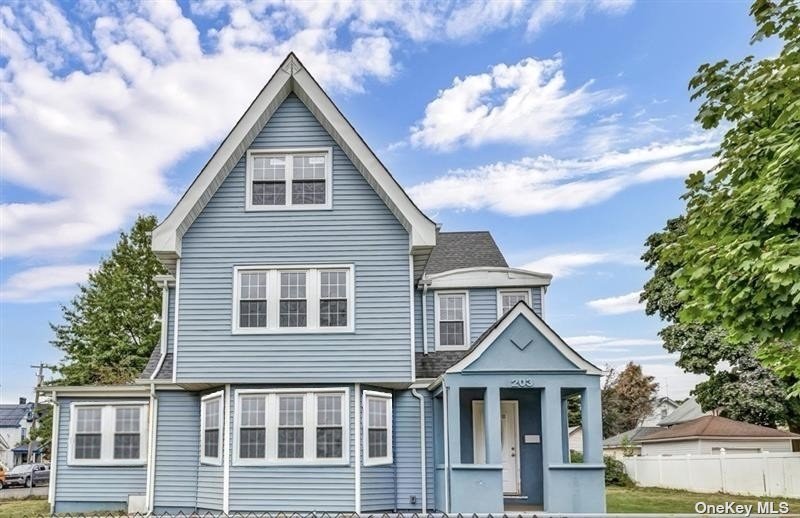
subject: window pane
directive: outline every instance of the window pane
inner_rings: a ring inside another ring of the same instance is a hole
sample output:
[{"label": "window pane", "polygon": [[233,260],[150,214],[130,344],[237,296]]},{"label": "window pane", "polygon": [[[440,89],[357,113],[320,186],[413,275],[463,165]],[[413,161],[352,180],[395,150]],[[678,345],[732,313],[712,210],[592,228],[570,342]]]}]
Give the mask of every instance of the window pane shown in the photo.
[{"label": "window pane", "polygon": [[241,407],[240,417],[241,421],[240,425],[243,427],[264,427],[266,422],[265,417],[265,398],[262,394],[257,396],[244,396],[240,399]]},{"label": "window pane", "polygon": [[373,458],[388,457],[388,441],[387,443],[388,431],[385,429],[368,429],[368,453],[370,458]]},{"label": "window pane", "polygon": [[347,300],[320,300],[320,327],[347,327]]},{"label": "window pane", "polygon": [[240,300],[239,319],[240,319],[239,326],[241,328],[262,328],[267,326],[267,301],[254,301]]},{"label": "window pane", "polygon": [[318,426],[340,426],[342,423],[342,410],[341,406],[342,396],[337,394],[335,395],[317,395],[317,422]]},{"label": "window pane", "polygon": [[116,433],[114,437],[114,459],[138,459],[140,455],[140,436],[138,433],[134,434],[124,433]]},{"label": "window pane", "polygon": [[347,272],[341,271],[320,271],[320,297],[324,299],[347,299]]},{"label": "window pane", "polygon": [[75,435],[75,450],[74,455],[75,459],[99,459],[101,454],[101,434],[84,434],[80,433]]},{"label": "window pane", "polygon": [[303,458],[304,432],[303,428],[279,428],[278,433],[278,458]]},{"label": "window pane", "polygon": [[316,436],[317,446],[316,456],[319,458],[342,458],[342,447],[343,441],[341,428],[318,428]]},{"label": "window pane", "polygon": [[463,295],[442,295],[439,300],[440,306],[440,320],[456,321],[460,321],[464,320],[464,305],[465,299]]},{"label": "window pane", "polygon": [[440,344],[446,346],[459,346],[464,345],[464,322],[440,322]]},{"label": "window pane", "polygon": [[219,429],[220,407],[221,400],[219,398],[216,398],[205,401],[205,412],[204,425],[206,429]]},{"label": "window pane", "polygon": [[387,427],[387,411],[388,401],[383,398],[368,398],[368,427]]},{"label": "window pane", "polygon": [[243,300],[266,300],[267,296],[267,271],[242,271],[240,274],[240,298]]},{"label": "window pane", "polygon": [[100,433],[102,428],[102,409],[94,407],[78,407],[76,410],[76,420],[77,418],[76,429],[76,433]]},{"label": "window pane", "polygon": [[502,294],[502,312],[505,313],[514,307],[519,301],[523,301],[528,302],[527,292],[510,292]]},{"label": "window pane", "polygon": [[140,430],[139,426],[140,416],[140,408],[127,407],[115,408],[116,416],[116,422],[115,431],[120,433],[125,432],[138,434]]},{"label": "window pane", "polygon": [[294,181],[292,184],[292,204],[325,204],[325,181]]},{"label": "window pane", "polygon": [[255,157],[253,160],[253,180],[284,180],[285,176],[285,157],[276,157]]},{"label": "window pane", "polygon": [[285,205],[286,201],[286,184],[283,182],[266,182],[254,181],[252,187],[252,205]]},{"label": "window pane", "polygon": [[306,299],[306,272],[281,272],[281,299]]},{"label": "window pane", "polygon": [[305,327],[307,324],[307,304],[306,300],[280,300],[280,327]]},{"label": "window pane", "polygon": [[250,429],[242,428],[240,431],[240,448],[239,457],[245,459],[250,458],[265,459],[266,432],[263,428],[255,429]]},{"label": "window pane", "polygon": [[325,155],[303,155],[293,157],[293,179],[298,180],[325,180]]},{"label": "window pane", "polygon": [[294,395],[290,396],[279,396],[279,426],[303,426],[303,405],[304,397],[299,395]]},{"label": "window pane", "polygon": [[206,430],[204,433],[204,456],[209,457],[215,458],[219,456],[219,432],[218,428],[213,430]]}]

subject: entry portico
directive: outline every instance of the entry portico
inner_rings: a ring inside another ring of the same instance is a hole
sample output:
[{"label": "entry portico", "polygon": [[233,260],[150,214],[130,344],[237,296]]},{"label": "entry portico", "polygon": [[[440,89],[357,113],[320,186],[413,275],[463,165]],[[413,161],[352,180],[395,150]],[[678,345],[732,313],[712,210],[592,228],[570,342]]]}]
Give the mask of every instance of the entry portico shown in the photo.
[{"label": "entry portico", "polygon": [[[439,378],[434,395],[434,449],[436,464],[436,508],[451,512],[478,512],[493,513],[522,508],[541,509],[547,512],[605,512],[600,405],[600,370],[575,352],[524,302],[520,302],[476,341],[465,356]],[[568,440],[568,400],[573,397],[580,399],[580,418],[583,431],[583,463],[570,463]]]}]

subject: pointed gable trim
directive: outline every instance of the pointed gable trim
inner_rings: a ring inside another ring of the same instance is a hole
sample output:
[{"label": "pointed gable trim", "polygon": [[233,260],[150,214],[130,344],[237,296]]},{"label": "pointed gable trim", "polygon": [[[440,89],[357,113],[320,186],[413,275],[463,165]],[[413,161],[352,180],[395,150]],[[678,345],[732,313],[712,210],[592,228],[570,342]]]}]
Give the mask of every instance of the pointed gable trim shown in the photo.
[{"label": "pointed gable trim", "polygon": [[342,149],[355,166],[408,231],[411,247],[431,247],[435,245],[436,234],[435,225],[414,203],[300,62],[294,54],[290,53],[212,156],[168,216],[153,232],[152,249],[163,262],[172,263],[181,255],[181,239],[222,183],[287,96],[293,92],[300,98]]},{"label": "pointed gable trim", "polygon": [[520,301],[509,311],[486,333],[478,339],[469,353],[457,363],[447,369],[446,373],[460,373],[480,358],[483,354],[500,336],[517,317],[521,316],[530,322],[560,353],[577,367],[583,370],[588,374],[601,375],[602,371],[575,351],[532,310],[524,301]]}]

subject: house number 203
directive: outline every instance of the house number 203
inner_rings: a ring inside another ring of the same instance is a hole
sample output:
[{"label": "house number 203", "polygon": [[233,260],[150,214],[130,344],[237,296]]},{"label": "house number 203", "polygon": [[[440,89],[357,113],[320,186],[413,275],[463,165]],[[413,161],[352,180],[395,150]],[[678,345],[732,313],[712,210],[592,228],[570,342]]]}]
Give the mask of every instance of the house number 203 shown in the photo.
[{"label": "house number 203", "polygon": [[533,387],[534,383],[532,378],[514,378],[510,380],[510,385],[513,387]]}]

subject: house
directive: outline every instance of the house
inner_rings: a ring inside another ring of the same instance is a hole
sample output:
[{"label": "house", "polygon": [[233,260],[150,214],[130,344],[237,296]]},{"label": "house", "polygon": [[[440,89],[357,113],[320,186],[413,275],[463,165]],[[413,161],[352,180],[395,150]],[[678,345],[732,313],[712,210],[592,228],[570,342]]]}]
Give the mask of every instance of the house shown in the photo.
[{"label": "house", "polygon": [[618,459],[626,456],[641,455],[641,449],[640,440],[649,435],[662,429],[660,427],[650,426],[641,426],[612,436],[603,440],[603,449],[604,455],[608,455]]},{"label": "house", "polygon": [[800,439],[800,435],[776,429],[733,420],[719,416],[708,415],[658,430],[639,440],[642,456],[663,455],[740,453],[783,452],[792,452],[792,441]]},{"label": "house", "polygon": [[28,403],[26,398],[19,398],[19,404],[0,404],[0,467],[7,470],[18,464],[21,459],[15,455],[13,449],[27,439],[30,426],[33,407],[33,403]]},{"label": "house", "polygon": [[583,434],[581,426],[570,426],[568,430],[568,437],[569,447],[570,451],[583,452]]},{"label": "house", "polygon": [[654,404],[653,411],[640,422],[640,427],[652,427],[659,426],[659,423],[666,418],[679,407],[678,403],[668,397],[658,397]]},{"label": "house", "polygon": [[694,420],[705,415],[712,415],[714,412],[704,412],[694,397],[688,398],[670,413],[658,421],[658,426],[663,427],[669,427],[678,424]]},{"label": "house", "polygon": [[[501,512],[511,506],[555,512],[603,512],[605,507],[600,414],[600,370],[571,349],[544,320],[543,306],[550,275],[511,268],[487,232],[444,232],[419,210],[296,57],[288,55],[170,213],[152,233],[152,248],[170,273],[157,279],[163,290],[162,337],[140,379],[129,385],[94,387],[48,387],[45,392],[56,401],[50,500],[54,513],[120,509],[144,512],[226,513],[322,511],[368,513],[387,511]],[[580,399],[584,463],[569,464],[566,400],[577,395]]]}]

